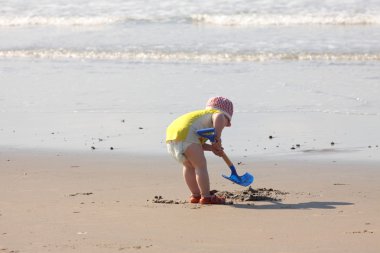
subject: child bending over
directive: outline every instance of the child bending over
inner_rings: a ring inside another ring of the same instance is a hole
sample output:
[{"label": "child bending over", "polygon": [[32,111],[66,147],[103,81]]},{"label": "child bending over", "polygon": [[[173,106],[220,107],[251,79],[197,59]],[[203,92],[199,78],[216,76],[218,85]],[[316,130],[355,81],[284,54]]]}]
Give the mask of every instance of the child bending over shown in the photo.
[{"label": "child bending over", "polygon": [[[186,183],[191,193],[190,203],[213,204],[224,204],[226,199],[210,194],[210,183],[207,168],[207,162],[205,156],[204,151],[211,151],[218,156],[223,156],[223,150],[221,136],[224,127],[230,127],[233,113],[233,104],[229,99],[222,97],[213,97],[208,100],[205,109],[190,112],[181,116],[173,121],[168,127],[166,133],[166,140],[168,152],[179,162],[183,165],[183,175]],[[197,135],[197,131],[206,128],[215,128],[216,135],[215,140],[211,145],[205,143],[206,139]]]}]

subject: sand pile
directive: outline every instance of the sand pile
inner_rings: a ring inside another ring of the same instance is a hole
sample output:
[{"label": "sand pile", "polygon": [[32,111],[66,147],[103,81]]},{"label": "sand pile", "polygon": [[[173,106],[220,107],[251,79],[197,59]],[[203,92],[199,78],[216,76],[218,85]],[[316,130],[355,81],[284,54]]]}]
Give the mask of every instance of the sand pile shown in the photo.
[{"label": "sand pile", "polygon": [[[228,191],[223,191],[213,190],[209,193],[226,198],[226,204],[232,204],[235,202],[242,202],[265,201],[281,201],[283,196],[289,193],[284,192],[270,188],[260,188],[254,189],[249,186],[246,190],[230,192]],[[170,200],[166,199],[161,196],[155,196],[151,201],[152,203],[171,204],[183,204],[188,203],[188,201],[178,200]]]},{"label": "sand pile", "polygon": [[288,193],[284,192],[270,188],[269,189],[265,188],[260,188],[254,189],[250,187],[246,189],[241,191],[228,192],[230,191],[221,191],[213,190],[212,193],[226,198],[228,200],[236,201],[238,202],[259,201],[281,201],[283,196],[287,194]]}]

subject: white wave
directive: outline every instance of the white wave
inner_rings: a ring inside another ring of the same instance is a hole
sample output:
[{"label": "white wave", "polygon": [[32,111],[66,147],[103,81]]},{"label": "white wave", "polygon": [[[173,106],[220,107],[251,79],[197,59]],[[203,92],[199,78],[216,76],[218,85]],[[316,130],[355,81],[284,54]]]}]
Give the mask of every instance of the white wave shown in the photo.
[{"label": "white wave", "polygon": [[116,17],[78,17],[53,17],[33,16],[28,17],[0,17],[0,26],[6,27],[19,26],[93,26],[106,25],[118,23],[127,20],[126,18]]},{"label": "white wave", "polygon": [[0,58],[23,58],[46,59],[67,59],[90,60],[116,60],[137,61],[182,62],[222,63],[245,62],[280,61],[318,61],[341,62],[357,62],[380,61],[380,53],[374,53],[370,54],[364,53],[249,53],[245,54],[231,53],[209,53],[187,52],[142,51],[97,51],[91,50],[79,51],[63,49],[40,49],[36,50],[0,50]]},{"label": "white wave", "polygon": [[322,14],[290,14],[286,15],[278,14],[252,14],[230,15],[214,15],[200,14],[191,16],[193,23],[218,25],[231,26],[253,26],[274,25],[278,26],[301,25],[380,25],[380,14],[357,14],[353,15],[341,13],[333,14]]},{"label": "white wave", "polygon": [[226,26],[265,26],[270,25],[279,26],[302,25],[380,25],[380,13],[368,14],[329,13],[324,13],[286,14],[233,14],[229,15],[215,14],[190,14],[182,16],[170,15],[168,16],[156,14],[149,15],[101,16],[0,16],[0,27],[37,26],[92,26],[109,25],[126,22],[151,22],[149,23],[163,22],[180,23],[189,22],[197,24],[208,24]]}]

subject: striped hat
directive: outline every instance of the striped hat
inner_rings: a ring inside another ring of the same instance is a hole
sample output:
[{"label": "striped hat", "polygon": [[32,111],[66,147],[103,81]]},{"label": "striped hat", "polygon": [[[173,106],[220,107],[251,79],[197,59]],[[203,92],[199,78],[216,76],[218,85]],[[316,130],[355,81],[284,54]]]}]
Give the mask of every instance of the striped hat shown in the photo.
[{"label": "striped hat", "polygon": [[226,115],[229,120],[230,121],[231,121],[233,113],[233,106],[232,102],[228,99],[224,97],[219,96],[217,97],[213,97],[209,99],[206,105],[206,109],[217,109],[221,111]]}]

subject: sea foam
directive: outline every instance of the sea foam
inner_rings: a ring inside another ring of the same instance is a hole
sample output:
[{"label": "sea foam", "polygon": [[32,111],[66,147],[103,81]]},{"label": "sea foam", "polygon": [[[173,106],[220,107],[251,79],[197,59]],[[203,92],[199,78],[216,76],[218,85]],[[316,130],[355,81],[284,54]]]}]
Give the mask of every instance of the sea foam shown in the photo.
[{"label": "sea foam", "polygon": [[321,13],[319,14],[305,13],[307,14],[248,14],[226,15],[216,15],[200,14],[191,16],[193,22],[200,24],[207,24],[231,26],[251,26],[274,25],[278,26],[301,25],[380,25],[380,14],[357,14],[353,15],[344,13],[328,14]]},{"label": "sea foam", "polygon": [[347,62],[355,62],[380,61],[380,53],[319,53],[309,53],[305,52],[297,53],[273,53],[269,52],[247,53],[242,54],[236,53],[209,53],[187,52],[177,51],[179,52],[153,51],[107,51],[85,50],[80,51],[65,49],[35,49],[31,50],[0,50],[0,58],[23,58],[46,59],[66,59],[89,60],[115,60],[138,61],[151,61],[174,62],[191,62],[214,63],[245,62],[280,61],[314,61]]},{"label": "sea foam", "polygon": [[6,27],[21,26],[93,26],[106,25],[124,22],[127,20],[126,18],[118,17],[96,16],[98,17],[82,17],[78,16],[70,17],[49,16],[43,17],[45,16],[21,16],[19,17],[0,17],[0,26]]},{"label": "sea foam", "polygon": [[236,14],[194,14],[190,13],[183,15],[174,15],[152,14],[148,13],[144,15],[130,14],[132,15],[113,15],[105,16],[103,15],[93,16],[4,16],[0,17],[0,27],[37,26],[90,26],[109,25],[132,22],[137,23],[141,22],[156,23],[166,22],[167,23],[190,23],[199,25],[202,24],[226,26],[266,26],[270,25],[275,26],[308,25],[380,25],[380,13],[360,13],[354,14],[341,12],[335,13],[308,13],[301,14],[254,13]]}]

